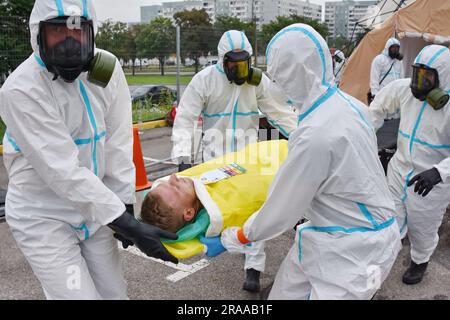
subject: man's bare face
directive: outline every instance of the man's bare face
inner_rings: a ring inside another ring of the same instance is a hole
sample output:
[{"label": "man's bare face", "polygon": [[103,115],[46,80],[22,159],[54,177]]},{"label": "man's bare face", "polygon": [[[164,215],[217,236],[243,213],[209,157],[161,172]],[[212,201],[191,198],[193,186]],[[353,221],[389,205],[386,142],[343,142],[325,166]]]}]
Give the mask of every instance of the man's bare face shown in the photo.
[{"label": "man's bare face", "polygon": [[70,29],[64,26],[55,25],[51,25],[46,27],[46,39],[48,47],[51,48],[67,39],[68,37],[72,37],[83,45],[85,41],[85,37],[83,37],[81,29]]},{"label": "man's bare face", "polygon": [[167,182],[162,182],[151,192],[157,192],[164,200],[166,204],[176,210],[189,208],[194,206],[197,198],[195,191],[194,184],[192,180],[188,178],[178,177],[174,174],[172,174]]}]

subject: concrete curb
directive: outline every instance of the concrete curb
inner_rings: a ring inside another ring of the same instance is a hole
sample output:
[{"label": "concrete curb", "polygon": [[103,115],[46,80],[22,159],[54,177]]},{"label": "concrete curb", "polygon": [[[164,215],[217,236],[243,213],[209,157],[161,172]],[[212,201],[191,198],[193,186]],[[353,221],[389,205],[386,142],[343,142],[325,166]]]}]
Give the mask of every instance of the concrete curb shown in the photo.
[{"label": "concrete curb", "polygon": [[[165,120],[156,120],[158,121],[154,121],[144,122],[140,124],[134,124],[133,127],[137,128],[140,130],[147,130],[161,127],[165,127],[168,126],[168,122]],[[3,145],[0,145],[0,155],[3,155]]]}]

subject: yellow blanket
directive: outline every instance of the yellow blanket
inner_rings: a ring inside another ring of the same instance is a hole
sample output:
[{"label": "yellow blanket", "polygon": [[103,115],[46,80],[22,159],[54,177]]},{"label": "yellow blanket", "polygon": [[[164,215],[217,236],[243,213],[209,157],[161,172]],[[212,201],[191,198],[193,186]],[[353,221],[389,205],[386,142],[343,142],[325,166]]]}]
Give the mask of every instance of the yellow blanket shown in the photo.
[{"label": "yellow blanket", "polygon": [[[275,140],[271,141],[265,141],[247,145],[244,149],[204,163],[196,166],[177,174],[178,176],[189,177],[193,178],[197,195],[210,216],[210,225],[206,233],[206,237],[219,235],[222,230],[231,226],[242,226],[251,215],[260,209],[265,201],[271,183],[278,169],[287,157],[288,149],[286,140]],[[164,244],[171,254],[180,259],[186,259],[205,250],[204,246],[198,239],[194,239],[176,243]],[[226,166],[234,162],[246,170],[245,172],[211,184],[205,184],[199,183],[202,174]]]}]

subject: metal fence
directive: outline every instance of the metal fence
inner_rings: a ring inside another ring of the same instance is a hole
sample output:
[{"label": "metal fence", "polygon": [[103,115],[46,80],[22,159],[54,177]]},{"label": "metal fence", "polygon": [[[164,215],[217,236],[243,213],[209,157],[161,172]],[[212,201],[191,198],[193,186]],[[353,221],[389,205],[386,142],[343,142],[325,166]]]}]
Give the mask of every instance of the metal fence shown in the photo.
[{"label": "metal fence", "polygon": [[27,58],[28,58],[32,51],[30,42],[30,38],[28,24],[28,18],[16,17],[8,16],[10,17],[0,17],[0,85],[4,82],[9,74]]}]

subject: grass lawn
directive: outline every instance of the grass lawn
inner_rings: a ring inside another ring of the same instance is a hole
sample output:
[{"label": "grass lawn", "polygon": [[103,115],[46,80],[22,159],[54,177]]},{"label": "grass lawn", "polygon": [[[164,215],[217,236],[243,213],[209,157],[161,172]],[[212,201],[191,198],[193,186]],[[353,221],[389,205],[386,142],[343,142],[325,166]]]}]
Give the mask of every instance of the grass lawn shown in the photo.
[{"label": "grass lawn", "polygon": [[[168,113],[172,108],[172,106],[161,106],[147,107],[139,108],[135,106],[133,106],[132,115],[133,120],[133,124],[138,123],[139,121],[139,116],[141,117],[141,121],[144,122],[156,120],[160,120],[165,119]],[[141,113],[141,115],[138,114]]]},{"label": "grass lawn", "polygon": [[[135,70],[136,73],[145,72],[160,72],[160,70],[158,66],[150,66],[146,67],[141,67],[143,68],[136,67]],[[189,67],[183,66],[181,66],[180,71],[183,72],[195,72],[195,68],[190,66]],[[176,72],[176,66],[165,66],[164,71],[167,72]],[[128,67],[123,67],[124,72],[128,73],[132,73],[132,68]],[[203,69],[200,65],[199,70]]]},{"label": "grass lawn", "polygon": [[[136,76],[127,75],[126,78],[129,85],[144,84],[171,84],[175,85],[176,83],[176,76],[174,75],[167,75],[163,76],[159,75],[134,75]],[[193,76],[180,76],[180,84],[182,85],[186,85],[191,81],[192,77]]]}]

